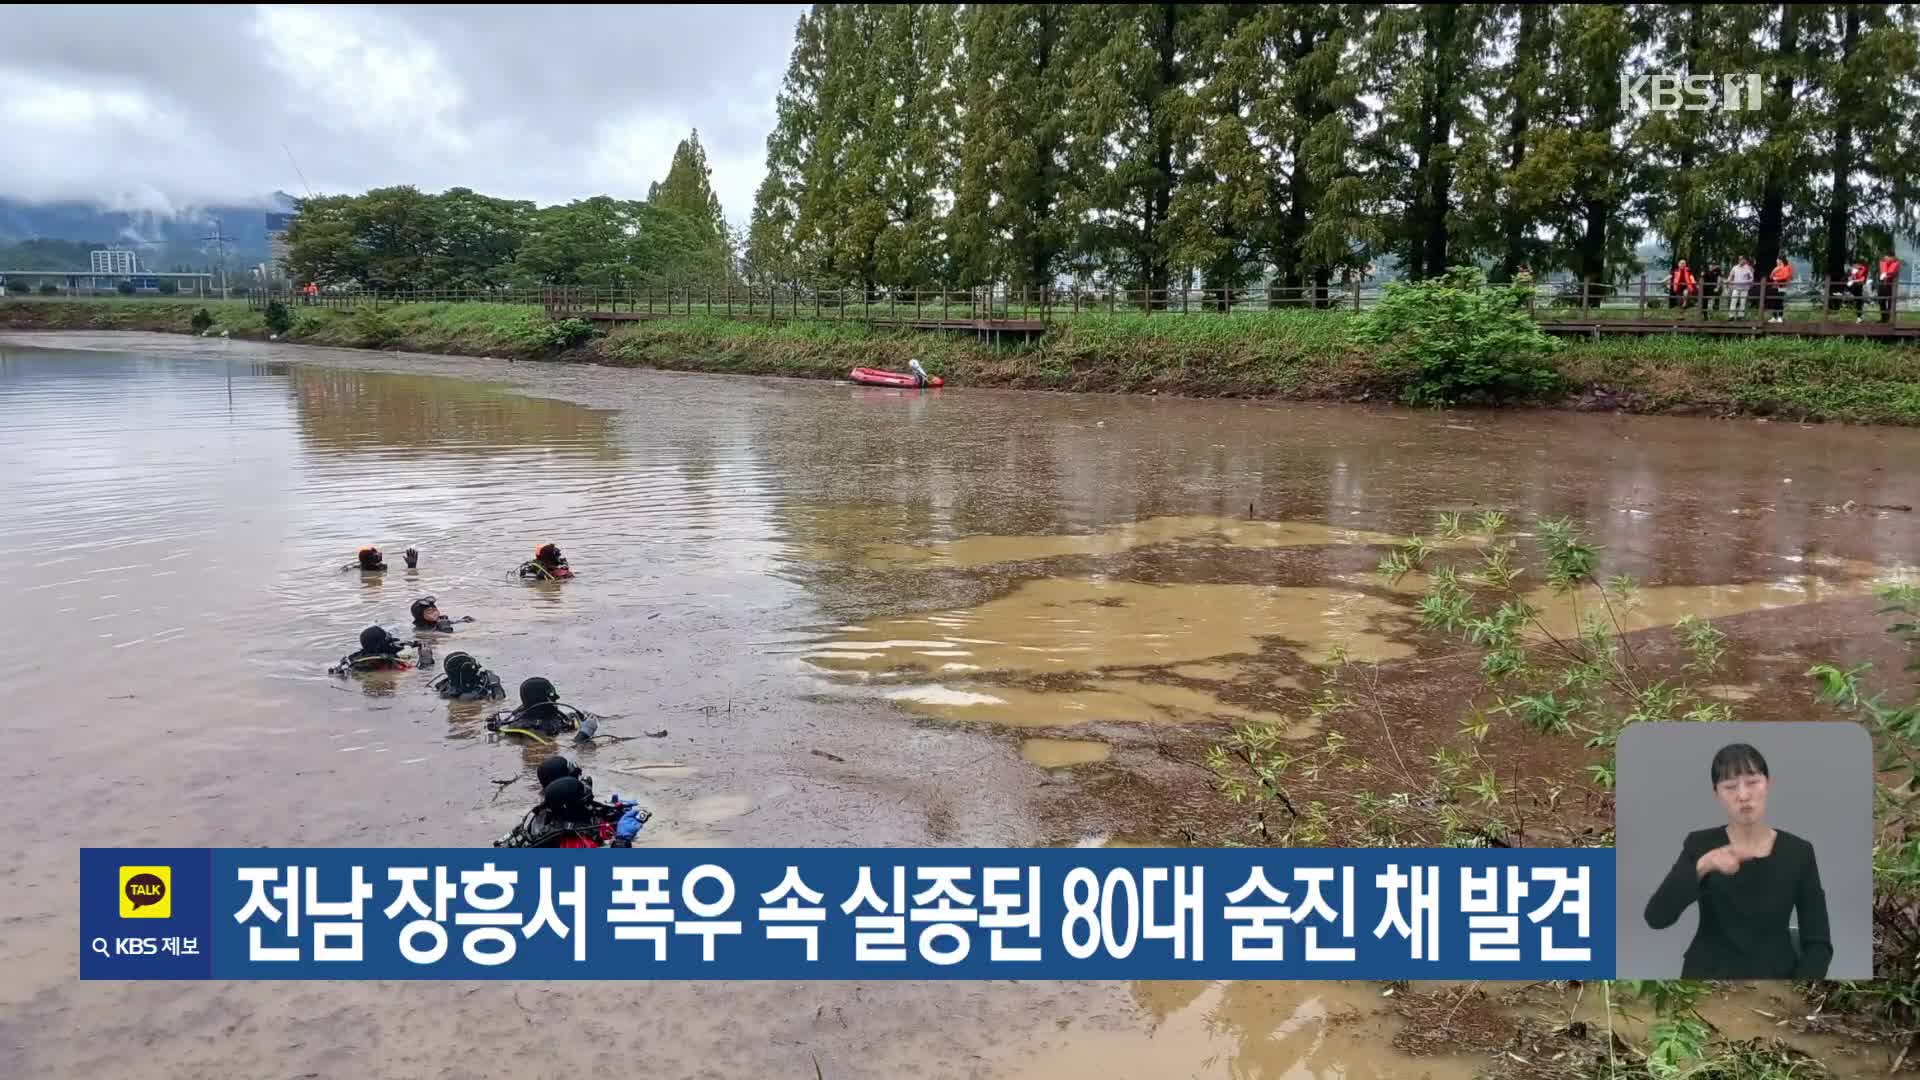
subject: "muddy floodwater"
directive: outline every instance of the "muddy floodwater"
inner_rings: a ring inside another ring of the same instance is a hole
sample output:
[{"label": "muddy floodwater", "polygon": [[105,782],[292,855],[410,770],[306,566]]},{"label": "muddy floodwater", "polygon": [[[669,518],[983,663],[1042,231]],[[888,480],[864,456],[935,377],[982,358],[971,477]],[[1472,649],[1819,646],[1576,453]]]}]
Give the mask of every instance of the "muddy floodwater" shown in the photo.
[{"label": "muddy floodwater", "polygon": [[[282,1076],[594,1076],[825,1077],[1470,1077],[1481,1058],[1402,1056],[1379,985],[1290,983],[428,984],[111,985],[78,982],[74,893],[80,845],[487,845],[530,804],[533,753],[487,740],[479,708],[441,703],[416,674],[346,683],[323,674],[370,622],[404,627],[408,602],[427,593],[464,624],[439,645],[473,652],[509,684],[542,673],[623,740],[580,753],[598,788],[637,796],[655,811],[642,844],[731,846],[1175,843],[1209,798],[1205,776],[1163,759],[1163,739],[1200,743],[1237,719],[1303,720],[1315,670],[1337,649],[1390,667],[1419,659],[1410,594],[1370,575],[1386,544],[1450,509],[1575,516],[1605,549],[1605,567],[1649,586],[1637,625],[1654,630],[1689,610],[1723,617],[1736,653],[1723,694],[1756,718],[1804,712],[1804,667],[1875,636],[1871,584],[1920,560],[1918,431],[1587,415],[1460,413],[945,390],[937,393],[124,335],[0,336],[0,740],[7,766],[0,802],[13,831],[0,855],[0,1075],[121,1077]],[[1434,691],[1401,699],[1408,742],[1456,729],[1458,698]],[[527,586],[509,572],[544,540],[561,544],[578,580]],[[366,542],[388,553],[384,576],[341,570]]]}]

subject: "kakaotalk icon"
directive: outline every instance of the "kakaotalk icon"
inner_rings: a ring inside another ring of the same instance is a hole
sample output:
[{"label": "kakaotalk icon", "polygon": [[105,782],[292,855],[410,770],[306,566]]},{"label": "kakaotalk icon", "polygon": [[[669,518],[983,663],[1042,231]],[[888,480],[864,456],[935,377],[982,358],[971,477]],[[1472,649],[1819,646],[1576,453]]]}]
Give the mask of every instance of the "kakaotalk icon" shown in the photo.
[{"label": "kakaotalk icon", "polygon": [[122,866],[119,873],[120,887],[120,917],[125,918],[167,918],[171,916],[170,884],[172,868],[165,866]]}]

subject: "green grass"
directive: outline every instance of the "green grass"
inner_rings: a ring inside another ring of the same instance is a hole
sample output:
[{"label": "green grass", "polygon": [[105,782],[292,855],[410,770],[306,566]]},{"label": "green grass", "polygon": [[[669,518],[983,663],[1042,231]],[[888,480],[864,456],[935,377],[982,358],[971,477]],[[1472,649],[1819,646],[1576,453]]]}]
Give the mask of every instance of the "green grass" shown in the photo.
[{"label": "green grass", "polygon": [[[577,351],[561,349],[555,323],[530,305],[437,302],[352,310],[295,306],[291,342],[531,359],[564,355],[616,365],[810,377],[841,377],[855,365],[901,369],[914,357],[952,384],[1305,399],[1392,399],[1397,389],[1371,352],[1348,341],[1349,312],[1297,310],[1204,315],[1086,312],[1061,318],[1039,344],[1003,340],[996,349],[972,333],[937,334],[868,326],[860,321],[769,322],[700,314],[623,324]],[[1642,411],[1701,410],[1875,423],[1920,424],[1920,348],[1843,339],[1649,337],[1563,338],[1552,364],[1576,390],[1606,386],[1628,408]],[[215,317],[214,333],[265,339],[264,316],[243,303],[155,298],[50,299],[9,297],[0,303],[0,326],[46,329],[146,330],[187,333],[193,313],[204,307]]]},{"label": "green grass", "polygon": [[1754,339],[1655,337],[1582,339],[1567,343],[1554,362],[1575,386],[1603,385],[1645,396],[1649,405],[1659,408],[1690,402],[1722,403],[1740,412],[1874,423],[1920,424],[1920,348],[1855,340],[1769,337]]}]

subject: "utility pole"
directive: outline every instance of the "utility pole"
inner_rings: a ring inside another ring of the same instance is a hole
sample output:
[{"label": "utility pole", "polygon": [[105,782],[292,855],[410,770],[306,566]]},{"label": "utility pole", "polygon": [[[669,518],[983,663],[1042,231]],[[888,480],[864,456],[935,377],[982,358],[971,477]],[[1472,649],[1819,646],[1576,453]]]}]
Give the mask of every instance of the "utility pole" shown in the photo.
[{"label": "utility pole", "polygon": [[214,235],[203,238],[205,242],[215,243],[220,271],[222,300],[228,299],[228,285],[225,261],[225,246],[226,239],[222,233],[220,219],[214,218],[215,231]]}]

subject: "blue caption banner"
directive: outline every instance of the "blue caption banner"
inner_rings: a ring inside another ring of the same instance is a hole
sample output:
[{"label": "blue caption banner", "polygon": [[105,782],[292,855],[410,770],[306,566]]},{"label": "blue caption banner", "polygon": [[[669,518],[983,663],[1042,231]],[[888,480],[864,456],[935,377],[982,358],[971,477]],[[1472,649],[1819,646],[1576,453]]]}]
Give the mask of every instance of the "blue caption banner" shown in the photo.
[{"label": "blue caption banner", "polygon": [[740,849],[82,849],[80,976],[115,980],[536,979],[540,980],[1147,979],[1605,979],[1614,976],[1613,849]]}]

